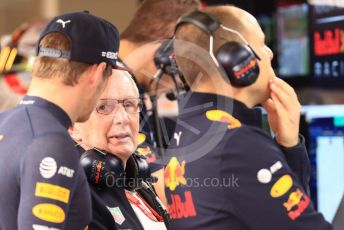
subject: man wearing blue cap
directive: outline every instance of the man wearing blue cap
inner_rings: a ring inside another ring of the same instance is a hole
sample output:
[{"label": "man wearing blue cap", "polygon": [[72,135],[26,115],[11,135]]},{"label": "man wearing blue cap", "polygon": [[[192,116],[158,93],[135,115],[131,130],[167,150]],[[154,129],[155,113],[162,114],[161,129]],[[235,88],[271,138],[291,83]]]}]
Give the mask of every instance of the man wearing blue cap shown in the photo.
[{"label": "man wearing blue cap", "polygon": [[38,56],[33,67],[33,78],[27,94],[16,108],[0,114],[0,156],[2,160],[0,164],[0,213],[0,229],[83,229],[91,220],[91,206],[89,189],[83,169],[79,165],[79,155],[67,130],[74,122],[81,122],[87,120],[111,73],[111,69],[116,68],[117,53],[119,46],[118,30],[110,23],[103,19],[92,15],[87,12],[77,12],[60,15],[51,20],[41,35],[38,43],[37,52]]}]

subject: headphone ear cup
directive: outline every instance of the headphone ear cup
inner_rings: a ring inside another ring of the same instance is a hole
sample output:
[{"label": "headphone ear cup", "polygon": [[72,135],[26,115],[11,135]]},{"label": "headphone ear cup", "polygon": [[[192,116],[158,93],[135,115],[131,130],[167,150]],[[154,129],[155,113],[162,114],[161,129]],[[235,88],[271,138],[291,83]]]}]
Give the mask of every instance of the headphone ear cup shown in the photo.
[{"label": "headphone ear cup", "polygon": [[221,66],[222,66],[229,80],[231,85],[235,87],[243,87],[248,86],[254,83],[257,79],[259,75],[259,68],[256,55],[254,53],[251,48],[247,45],[236,42],[230,41],[232,42],[227,42],[220,47],[216,53],[216,58]]},{"label": "headphone ear cup", "polygon": [[[80,163],[84,170],[86,174],[88,181],[95,186],[99,188],[103,188],[109,185],[107,180],[110,179],[110,183],[121,182],[116,179],[122,179],[123,181],[124,175],[122,163],[118,158],[112,155],[103,153],[95,149],[91,149],[82,154],[80,159]],[[111,178],[108,176],[111,174]]]},{"label": "headphone ear cup", "polygon": [[125,187],[126,189],[131,191],[136,190],[142,187],[141,185],[141,181],[145,181],[149,178],[151,178],[151,172],[149,167],[148,164],[143,156],[138,154],[139,153],[133,153],[128,159],[126,164],[125,173],[126,177],[125,178]]}]

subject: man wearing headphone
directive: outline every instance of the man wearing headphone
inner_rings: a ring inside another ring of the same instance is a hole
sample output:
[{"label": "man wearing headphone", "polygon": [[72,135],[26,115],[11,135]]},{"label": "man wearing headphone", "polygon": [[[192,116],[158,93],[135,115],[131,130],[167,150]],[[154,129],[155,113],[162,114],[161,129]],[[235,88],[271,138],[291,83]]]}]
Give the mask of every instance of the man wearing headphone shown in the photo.
[{"label": "man wearing headphone", "polygon": [[[139,6],[129,24],[121,34],[121,43],[119,56],[133,72],[135,76],[135,80],[138,84],[141,98],[148,97],[145,101],[151,108],[151,103],[148,96],[156,93],[155,91],[157,82],[154,76],[157,69],[153,60],[155,53],[165,39],[170,39],[173,35],[175,25],[179,17],[189,11],[199,8],[199,0],[144,0]],[[163,202],[165,202],[165,198],[163,184],[163,166],[155,161],[159,158],[158,147],[162,147],[157,144],[157,132],[154,128],[149,112],[145,104],[141,114],[140,133],[140,140],[144,140],[139,143],[138,149],[140,153],[145,154],[153,173],[156,177],[160,178],[155,185],[157,191]],[[163,75],[160,81],[158,90],[169,91],[174,90],[175,86],[169,75]]]},{"label": "man wearing headphone", "polygon": [[150,170],[147,163],[141,155],[134,153],[138,145],[139,125],[139,114],[142,108],[142,101],[139,97],[138,89],[134,81],[128,72],[119,70],[115,70],[89,119],[83,123],[76,123],[71,133],[75,141],[83,148],[79,149],[83,152],[87,150],[81,157],[81,163],[87,175],[92,195],[92,207],[93,217],[88,229],[166,229],[164,222],[164,218],[167,213],[159,199],[151,187],[152,180]]},{"label": "man wearing headphone", "polygon": [[[171,229],[331,229],[330,224],[326,222],[321,214],[316,212],[307,193],[310,169],[303,137],[298,136],[300,109],[300,104],[293,89],[282,80],[276,77],[271,66],[272,52],[265,44],[264,35],[255,18],[247,12],[233,6],[216,6],[184,15],[177,24],[174,46],[177,64],[191,89],[179,102],[179,117],[173,139],[166,153],[165,188],[169,210],[172,218]],[[274,140],[261,129],[260,112],[253,107],[261,103],[268,113],[269,123],[275,134]]]}]

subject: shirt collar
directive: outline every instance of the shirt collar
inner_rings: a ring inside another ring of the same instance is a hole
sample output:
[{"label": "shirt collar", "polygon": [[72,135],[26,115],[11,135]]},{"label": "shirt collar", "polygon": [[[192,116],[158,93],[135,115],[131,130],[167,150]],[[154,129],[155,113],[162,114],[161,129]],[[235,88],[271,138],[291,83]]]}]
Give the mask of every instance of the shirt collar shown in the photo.
[{"label": "shirt collar", "polygon": [[49,111],[67,130],[72,124],[71,120],[67,113],[61,108],[55,104],[44,99],[40,97],[34,96],[30,96],[26,95],[20,102],[19,105],[22,106],[37,106]]},{"label": "shirt collar", "polygon": [[227,112],[237,119],[242,123],[253,126],[261,127],[262,123],[261,122],[262,117],[261,114],[261,110],[258,108],[250,109],[243,103],[239,101],[232,98],[214,94],[193,92],[189,92],[180,98],[180,100],[178,104],[180,113],[181,111],[180,117],[185,118],[189,116],[193,116],[196,114],[205,112],[213,109],[222,110]]}]

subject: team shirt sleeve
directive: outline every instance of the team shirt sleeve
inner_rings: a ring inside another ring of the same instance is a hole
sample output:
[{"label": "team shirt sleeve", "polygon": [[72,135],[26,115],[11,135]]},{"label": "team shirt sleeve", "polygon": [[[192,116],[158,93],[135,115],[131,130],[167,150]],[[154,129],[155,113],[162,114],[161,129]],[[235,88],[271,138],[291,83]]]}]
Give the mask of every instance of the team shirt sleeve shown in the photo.
[{"label": "team shirt sleeve", "polygon": [[52,229],[84,229],[89,222],[91,217],[91,212],[90,195],[85,175],[79,164],[79,156],[70,139],[66,136],[62,134],[50,134],[35,138],[27,150],[21,162],[20,169],[20,199],[18,215],[18,229],[43,229],[46,227]]},{"label": "team shirt sleeve", "polygon": [[286,148],[282,146],[278,145],[283,153],[290,168],[293,172],[298,178],[301,184],[305,190],[307,194],[310,194],[309,181],[310,181],[311,171],[310,161],[309,159],[307,150],[305,144],[305,138],[301,135],[299,135],[299,143],[295,146],[290,148]]},{"label": "team shirt sleeve", "polygon": [[[238,186],[234,188],[228,188],[226,191],[227,202],[226,207],[230,210],[234,211],[236,216],[251,229],[278,229],[282,230],[293,229],[332,229],[330,224],[326,222],[321,214],[316,212],[309,197],[305,191],[305,187],[297,175],[288,164],[284,153],[273,140],[262,132],[251,128],[243,128],[237,133],[229,138],[224,148],[222,171],[222,178],[228,178],[234,175],[238,178]],[[230,153],[226,155],[226,149],[231,149]]]}]

